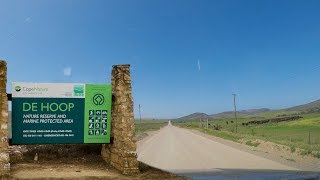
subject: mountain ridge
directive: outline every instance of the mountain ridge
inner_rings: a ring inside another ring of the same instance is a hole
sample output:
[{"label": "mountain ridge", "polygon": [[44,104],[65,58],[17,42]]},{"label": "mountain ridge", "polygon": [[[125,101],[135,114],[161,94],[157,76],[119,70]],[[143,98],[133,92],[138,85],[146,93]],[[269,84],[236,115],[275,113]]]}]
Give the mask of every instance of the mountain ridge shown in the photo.
[{"label": "mountain ridge", "polygon": [[[320,99],[318,100],[312,101],[312,102],[296,106],[291,107],[289,108],[274,110],[267,108],[260,108],[243,110],[237,111],[237,114],[240,115],[254,115],[267,112],[277,111],[281,110],[286,111],[297,111],[303,113],[309,113],[316,112],[320,112]],[[195,113],[175,119],[173,120],[191,120],[209,117],[213,118],[228,115],[233,115],[234,113],[234,111],[227,111],[223,112],[210,115],[207,115],[209,114],[199,112]]]}]

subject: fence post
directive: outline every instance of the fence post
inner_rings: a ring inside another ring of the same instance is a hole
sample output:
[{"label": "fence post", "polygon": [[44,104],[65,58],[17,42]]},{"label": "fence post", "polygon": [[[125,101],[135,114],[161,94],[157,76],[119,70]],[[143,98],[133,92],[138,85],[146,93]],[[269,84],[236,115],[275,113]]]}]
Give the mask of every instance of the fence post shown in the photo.
[{"label": "fence post", "polygon": [[309,130],[308,143],[310,146],[311,144],[311,132]]},{"label": "fence post", "polygon": [[1,60],[0,61],[0,176],[2,176],[10,174],[10,165],[9,160],[10,162],[9,154],[8,133],[8,100],[6,92],[7,76],[7,65],[5,61]]}]

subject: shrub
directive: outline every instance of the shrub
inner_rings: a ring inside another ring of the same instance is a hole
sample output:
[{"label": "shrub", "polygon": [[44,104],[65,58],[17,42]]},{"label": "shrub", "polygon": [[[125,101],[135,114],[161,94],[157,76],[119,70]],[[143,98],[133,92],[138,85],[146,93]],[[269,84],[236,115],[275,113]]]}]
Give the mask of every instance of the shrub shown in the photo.
[{"label": "shrub", "polygon": [[218,131],[222,129],[222,126],[218,124],[217,125],[213,125],[214,130],[218,130]]},{"label": "shrub", "polygon": [[261,144],[258,142],[253,142],[250,140],[246,142],[246,146],[247,145],[255,147],[257,147]]},{"label": "shrub", "polygon": [[294,162],[297,162],[293,159],[286,159],[286,160]]},{"label": "shrub", "polygon": [[319,151],[317,152],[312,153],[313,156],[320,159],[320,152]]},{"label": "shrub", "polygon": [[304,150],[299,153],[304,156],[307,155],[311,154],[313,152],[310,150]]}]

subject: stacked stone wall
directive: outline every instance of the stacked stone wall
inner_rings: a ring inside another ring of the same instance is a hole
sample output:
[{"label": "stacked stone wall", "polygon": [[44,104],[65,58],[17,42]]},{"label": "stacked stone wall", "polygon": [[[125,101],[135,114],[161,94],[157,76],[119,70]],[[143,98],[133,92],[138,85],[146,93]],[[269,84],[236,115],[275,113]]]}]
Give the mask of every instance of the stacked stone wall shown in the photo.
[{"label": "stacked stone wall", "polygon": [[6,90],[7,78],[7,65],[5,61],[1,60],[0,61],[0,174],[1,176],[6,175],[10,173],[10,165],[9,161],[10,161],[9,155],[8,134],[8,102]]},{"label": "stacked stone wall", "polygon": [[113,142],[109,145],[104,145],[102,149],[102,155],[105,160],[109,162],[113,166],[124,174],[134,174],[139,173],[139,162],[137,161],[136,144],[134,133],[134,119],[132,90],[130,72],[130,65],[117,65],[113,66],[112,75],[112,90],[113,95],[112,106],[111,137],[113,137]]}]

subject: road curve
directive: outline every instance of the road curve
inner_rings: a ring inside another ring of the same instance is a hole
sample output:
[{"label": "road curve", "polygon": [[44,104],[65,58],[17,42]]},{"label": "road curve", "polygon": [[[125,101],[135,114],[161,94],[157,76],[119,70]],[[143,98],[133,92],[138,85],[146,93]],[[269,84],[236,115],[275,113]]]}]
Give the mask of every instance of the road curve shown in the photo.
[{"label": "road curve", "polygon": [[138,160],[156,168],[172,172],[179,172],[212,171],[222,169],[253,170],[297,170],[297,169],[248,153],[225,145],[220,143],[193,133],[187,130],[173,126],[169,123],[166,127],[162,128],[158,133],[138,144]]}]

